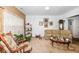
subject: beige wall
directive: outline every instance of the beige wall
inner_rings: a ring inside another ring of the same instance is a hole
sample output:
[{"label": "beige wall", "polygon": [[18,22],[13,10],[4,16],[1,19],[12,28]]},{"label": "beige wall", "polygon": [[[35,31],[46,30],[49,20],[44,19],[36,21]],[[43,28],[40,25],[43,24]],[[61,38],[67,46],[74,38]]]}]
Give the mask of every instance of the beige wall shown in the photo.
[{"label": "beige wall", "polygon": [[[32,24],[32,34],[33,36],[41,34],[39,35],[44,36],[44,30],[47,29],[51,29],[56,30],[54,29],[59,29],[59,22],[57,22],[61,19],[60,18],[59,16],[47,15],[27,15],[26,18],[27,22],[26,20],[26,24],[28,22]],[[43,21],[44,18],[49,18],[49,22],[52,21],[53,23],[53,25],[51,27],[48,23],[48,28],[44,28],[44,25],[42,26],[39,25],[39,22],[42,21],[43,23],[44,19]],[[68,28],[68,22],[67,21],[69,20],[64,19],[65,21],[65,25],[64,23],[65,29],[66,31]]]}]

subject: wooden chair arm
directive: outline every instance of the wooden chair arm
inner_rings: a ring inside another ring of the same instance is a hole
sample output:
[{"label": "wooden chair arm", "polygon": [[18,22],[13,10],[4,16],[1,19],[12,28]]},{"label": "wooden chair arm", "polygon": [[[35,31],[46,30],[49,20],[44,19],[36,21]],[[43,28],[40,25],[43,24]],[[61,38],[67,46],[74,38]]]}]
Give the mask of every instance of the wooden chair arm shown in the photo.
[{"label": "wooden chair arm", "polygon": [[17,48],[13,48],[12,51],[12,53],[19,52],[20,50],[20,53],[22,49],[24,53],[25,46],[26,47],[28,47],[28,45],[21,44],[21,46],[20,44]]}]

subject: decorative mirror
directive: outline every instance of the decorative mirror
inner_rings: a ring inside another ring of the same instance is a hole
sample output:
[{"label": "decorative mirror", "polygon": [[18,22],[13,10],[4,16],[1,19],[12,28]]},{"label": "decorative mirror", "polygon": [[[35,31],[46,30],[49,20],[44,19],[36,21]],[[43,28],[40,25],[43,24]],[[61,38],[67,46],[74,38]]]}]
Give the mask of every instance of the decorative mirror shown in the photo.
[{"label": "decorative mirror", "polygon": [[64,20],[59,20],[59,28],[60,30],[64,30]]}]

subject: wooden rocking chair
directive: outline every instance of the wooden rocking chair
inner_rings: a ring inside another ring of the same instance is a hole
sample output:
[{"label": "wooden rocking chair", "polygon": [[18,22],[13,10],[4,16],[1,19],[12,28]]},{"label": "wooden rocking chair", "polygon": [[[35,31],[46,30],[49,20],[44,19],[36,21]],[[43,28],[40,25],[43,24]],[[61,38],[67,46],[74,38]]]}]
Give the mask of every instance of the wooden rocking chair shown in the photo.
[{"label": "wooden rocking chair", "polygon": [[2,45],[8,54],[9,53],[16,53],[17,52],[18,53],[22,53],[29,52],[33,49],[32,48],[29,43],[30,42],[25,42],[18,45],[17,44],[14,39],[10,31],[9,33],[7,33],[4,35],[0,34],[0,40],[2,41]]}]

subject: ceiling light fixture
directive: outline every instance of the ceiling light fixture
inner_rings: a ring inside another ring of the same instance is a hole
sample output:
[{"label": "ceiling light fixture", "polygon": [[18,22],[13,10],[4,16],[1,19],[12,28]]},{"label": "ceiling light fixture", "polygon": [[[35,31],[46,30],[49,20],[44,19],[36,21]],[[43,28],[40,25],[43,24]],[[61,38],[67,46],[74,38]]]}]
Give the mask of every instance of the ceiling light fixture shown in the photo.
[{"label": "ceiling light fixture", "polygon": [[50,10],[50,7],[45,7],[45,10]]}]

